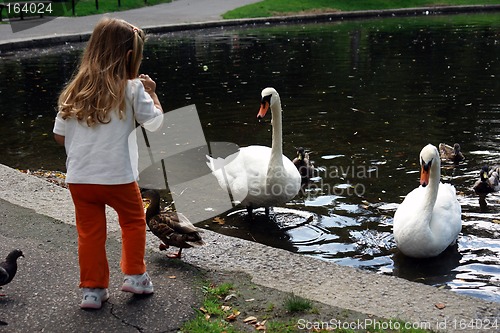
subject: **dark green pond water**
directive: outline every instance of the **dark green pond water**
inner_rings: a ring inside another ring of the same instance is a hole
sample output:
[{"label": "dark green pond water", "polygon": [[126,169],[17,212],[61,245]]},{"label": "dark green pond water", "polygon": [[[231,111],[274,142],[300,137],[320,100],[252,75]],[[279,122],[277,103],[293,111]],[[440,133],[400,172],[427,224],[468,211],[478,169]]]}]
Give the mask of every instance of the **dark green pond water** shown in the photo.
[{"label": "dark green pond water", "polygon": [[[334,262],[417,281],[500,302],[500,194],[489,194],[487,211],[482,211],[471,188],[478,177],[481,166],[500,164],[500,14],[488,14],[321,23],[316,24],[240,27],[151,36],[146,47],[142,70],[156,80],[158,93],[166,111],[192,104],[196,106],[207,142],[232,142],[242,147],[253,144],[271,145],[270,123],[257,123],[256,118],[262,88],[274,86],[280,94],[283,106],[283,131],[284,153],[293,159],[296,147],[302,146],[311,151],[311,158],[321,170],[306,193],[283,207],[275,208],[273,221],[267,221],[260,210],[250,223],[240,209],[222,215],[224,225],[203,220],[199,225],[220,232]],[[51,133],[57,95],[74,70],[83,45],[66,45],[61,52],[51,49],[0,55],[0,150],[0,163],[22,169],[64,170],[65,150],[54,143]],[[456,186],[463,213],[463,229],[457,247],[434,259],[412,261],[397,252],[392,235],[392,216],[403,197],[418,185],[418,154],[428,142],[437,146],[440,142],[460,143],[467,160],[458,166],[442,166],[442,179]]]}]

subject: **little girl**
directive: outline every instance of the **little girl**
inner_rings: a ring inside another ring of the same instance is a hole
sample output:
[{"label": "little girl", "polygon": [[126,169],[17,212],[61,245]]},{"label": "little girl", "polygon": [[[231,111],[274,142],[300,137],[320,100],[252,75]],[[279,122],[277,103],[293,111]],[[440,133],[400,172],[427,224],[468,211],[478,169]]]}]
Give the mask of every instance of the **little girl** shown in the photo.
[{"label": "little girl", "polygon": [[80,273],[80,287],[83,291],[82,309],[98,309],[108,299],[109,271],[105,247],[106,239],[106,225],[105,206],[108,205],[117,211],[122,234],[122,256],[120,265],[125,277],[121,290],[138,294],[153,294],[153,285],[147,273],[144,260],[146,241],[146,222],[137,178],[136,161],[131,161],[131,156],[137,156],[137,146],[129,143],[128,138],[135,127],[135,122],[147,125],[148,131],[160,128],[163,111],[155,91],[157,84],[146,75],[137,75],[141,63],[145,35],[142,30],[122,20],[105,18],[97,23],[84,52],[79,67],[71,81],[66,86],[58,99],[58,112],[53,130],[56,142],[65,145],[67,174],[66,179],[75,207]]}]

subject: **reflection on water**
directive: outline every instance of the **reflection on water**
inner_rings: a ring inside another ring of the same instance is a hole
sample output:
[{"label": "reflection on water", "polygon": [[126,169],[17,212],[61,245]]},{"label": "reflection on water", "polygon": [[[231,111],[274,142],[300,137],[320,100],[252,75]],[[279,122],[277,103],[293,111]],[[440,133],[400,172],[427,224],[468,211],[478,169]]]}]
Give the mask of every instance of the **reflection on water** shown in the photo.
[{"label": "reflection on water", "polygon": [[[500,26],[497,14],[320,23],[316,24],[251,27],[180,33],[151,37],[146,47],[142,71],[151,75],[157,82],[157,91],[166,110],[193,104],[197,107],[207,142],[233,142],[241,146],[256,144],[271,145],[270,122],[257,123],[256,118],[262,87],[273,86],[280,92],[284,110],[283,137],[285,154],[293,159],[296,147],[302,146],[311,151],[311,158],[319,169],[306,192],[283,207],[276,207],[271,223],[259,209],[254,221],[248,221],[243,209],[224,214],[222,224],[205,221],[199,225],[221,232],[334,262],[417,281],[500,302],[500,223],[500,194],[488,195],[488,211],[481,211],[478,201],[471,189],[483,164],[500,164],[499,42]],[[65,151],[53,142],[51,131],[57,94],[73,71],[82,46],[66,46],[64,51],[41,50],[33,54],[0,55],[0,94],[2,105],[0,128],[1,163],[17,168],[64,170]],[[418,155],[423,145],[460,142],[467,161],[459,166],[442,166],[443,181],[456,185],[463,212],[463,229],[456,247],[431,260],[410,260],[397,252],[392,235],[392,216],[405,195],[418,185]]]}]

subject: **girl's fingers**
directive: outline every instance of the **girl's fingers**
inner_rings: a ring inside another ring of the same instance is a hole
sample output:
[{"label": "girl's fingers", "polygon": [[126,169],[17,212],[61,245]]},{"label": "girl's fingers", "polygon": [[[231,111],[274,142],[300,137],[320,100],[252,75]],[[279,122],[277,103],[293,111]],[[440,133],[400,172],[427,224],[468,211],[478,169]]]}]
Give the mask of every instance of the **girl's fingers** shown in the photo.
[{"label": "girl's fingers", "polygon": [[146,92],[150,93],[155,91],[156,87],[156,83],[146,74],[141,74],[140,73],[139,78],[144,87]]}]

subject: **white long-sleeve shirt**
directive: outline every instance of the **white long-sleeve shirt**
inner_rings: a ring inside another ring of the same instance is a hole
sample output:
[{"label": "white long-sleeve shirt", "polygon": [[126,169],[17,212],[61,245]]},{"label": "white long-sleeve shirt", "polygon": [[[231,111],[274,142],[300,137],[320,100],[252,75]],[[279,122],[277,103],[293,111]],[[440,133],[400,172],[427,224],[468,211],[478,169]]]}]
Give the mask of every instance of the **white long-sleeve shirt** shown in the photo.
[{"label": "white long-sleeve shirt", "polygon": [[126,184],[137,180],[138,175],[137,168],[137,146],[135,138],[128,140],[135,127],[135,121],[152,131],[156,130],[161,127],[163,115],[162,111],[154,106],[153,100],[145,90],[139,79],[127,80],[126,95],[126,110],[124,119],[120,119],[117,112],[109,112],[111,121],[106,124],[97,123],[90,128],[85,121],[79,121],[73,118],[62,119],[60,112],[56,117],[53,132],[65,137],[65,147],[67,156],[66,165],[67,170],[66,183],[102,184],[107,185]]}]

